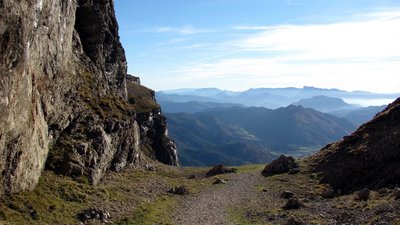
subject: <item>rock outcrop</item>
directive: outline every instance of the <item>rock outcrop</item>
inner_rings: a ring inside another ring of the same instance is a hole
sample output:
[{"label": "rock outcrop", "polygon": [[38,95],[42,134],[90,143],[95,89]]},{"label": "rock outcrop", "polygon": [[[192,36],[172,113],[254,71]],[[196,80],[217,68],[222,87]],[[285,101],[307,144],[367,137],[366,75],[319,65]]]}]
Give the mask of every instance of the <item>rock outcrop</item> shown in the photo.
[{"label": "rock outcrop", "polygon": [[133,105],[137,113],[137,120],[140,130],[140,147],[146,155],[152,159],[159,161],[166,164],[178,166],[180,165],[178,158],[176,145],[174,141],[169,138],[166,120],[165,116],[161,113],[161,109],[155,100],[155,92],[152,90],[140,85],[140,80],[136,77],[128,75],[127,80],[127,86],[129,103]]},{"label": "rock outcrop", "polygon": [[161,162],[166,164],[179,166],[179,162],[177,154],[177,148],[175,142],[169,138],[165,116],[161,114],[160,108],[150,112],[138,113],[138,117],[137,120],[140,126],[141,138],[142,142],[141,143],[143,149],[149,149],[151,150],[146,152],[149,157],[153,159]]},{"label": "rock outcrop", "polygon": [[238,172],[236,168],[230,168],[226,167],[222,164],[220,164],[213,167],[209,170],[206,173],[206,177],[209,177],[221,174],[234,173]]},{"label": "rock outcrop", "polygon": [[266,177],[284,173],[291,173],[298,172],[299,170],[299,166],[296,162],[294,158],[290,156],[286,157],[288,156],[281,155],[279,158],[266,165],[262,172],[262,175]]},{"label": "rock outcrop", "polygon": [[369,122],[361,126],[359,129],[349,136],[344,137],[341,141],[329,145],[324,148],[317,154],[308,159],[314,166],[314,171],[322,173],[322,177],[321,182],[330,184],[334,189],[339,190],[343,193],[346,193],[365,188],[373,189],[377,189],[390,186],[400,185],[400,98],[391,104],[383,111],[377,115]]},{"label": "rock outcrop", "polygon": [[[64,0],[56,1],[44,0],[24,1],[2,0],[0,4],[0,142],[0,194],[17,192],[34,188],[44,167],[75,178],[86,177],[90,183],[96,184],[108,169],[119,171],[128,165],[139,165],[143,159],[144,153],[156,155],[156,159],[169,164],[177,165],[176,148],[167,136],[165,120],[155,121],[149,129],[158,130],[151,139],[155,144],[143,151],[141,126],[146,122],[142,117],[138,121],[139,113],[148,113],[147,109],[155,105],[154,96],[144,101],[141,109],[129,101],[135,94],[128,95],[126,77],[127,66],[124,51],[119,40],[117,22],[114,13],[113,0]],[[161,116],[159,107],[157,115]],[[148,103],[150,107],[143,109]]]}]

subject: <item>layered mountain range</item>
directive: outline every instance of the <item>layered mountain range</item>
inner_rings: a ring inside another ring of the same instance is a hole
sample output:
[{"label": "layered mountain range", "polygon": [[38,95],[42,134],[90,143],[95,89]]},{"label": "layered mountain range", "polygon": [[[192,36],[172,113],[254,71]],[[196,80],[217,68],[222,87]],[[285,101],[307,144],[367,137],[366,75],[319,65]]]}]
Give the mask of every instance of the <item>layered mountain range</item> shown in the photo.
[{"label": "layered mountain range", "polygon": [[385,108],[387,103],[391,102],[399,95],[398,93],[386,94],[380,94],[368,92],[357,91],[351,92],[335,89],[325,89],[310,87],[304,87],[302,88],[265,88],[251,89],[241,92],[226,91],[214,88],[192,89],[182,89],[156,92],[156,97],[165,112],[170,113],[177,113],[181,112],[190,113],[200,112],[216,108],[227,108],[236,106],[241,107],[263,107],[271,109],[275,109],[292,105],[300,105],[306,108],[311,108],[321,112],[328,113],[337,117],[346,119],[358,126],[368,121],[376,114]]},{"label": "layered mountain range", "polygon": [[[307,87],[300,88],[295,88],[291,87],[285,88],[257,88],[244,91],[226,91],[215,88],[183,89],[160,91],[156,93],[157,100],[161,103],[166,102],[187,102],[191,101],[204,102],[228,103],[241,104],[245,106],[253,106],[274,109],[281,107],[285,107],[291,104],[297,104],[297,102],[307,100],[308,104],[312,102],[313,105],[318,105],[316,101],[323,104],[318,107],[324,107],[326,112],[351,108],[352,106],[348,104],[339,101],[349,102],[352,104],[365,105],[380,105],[389,103],[398,97],[400,93],[390,93],[386,94],[357,91],[350,92],[337,89],[327,89],[311,87]],[[353,105],[352,108],[361,106]],[[338,108],[333,106],[341,106]]]},{"label": "layered mountain range", "polygon": [[17,192],[34,189],[44,168],[79,179],[84,179],[93,184],[97,184],[108,170],[119,171],[129,165],[140,165],[146,163],[146,158],[152,158],[171,165],[179,165],[174,143],[169,140],[166,129],[165,118],[161,115],[159,106],[154,102],[154,92],[139,85],[136,79],[127,82],[127,65],[124,51],[119,40],[117,23],[112,0],[26,1],[3,0],[0,4],[0,142],[0,194]]},{"label": "layered mountain range", "polygon": [[[351,133],[356,127],[349,121],[300,106],[291,106],[274,110],[258,107],[244,108],[240,107],[211,109],[207,111],[195,113],[166,113],[170,129],[170,135],[176,140],[183,165],[211,165],[218,161],[231,165],[250,163],[261,163],[275,158],[277,154],[290,154],[300,156],[307,155],[319,149],[328,143],[338,140],[343,136]],[[235,154],[240,150],[245,154]],[[231,146],[230,152],[226,146]],[[244,155],[250,157],[245,159]]]},{"label": "layered mountain range", "polygon": [[[364,103],[369,101],[390,102],[389,98],[394,98],[395,94],[378,94],[367,92],[349,92],[336,89],[325,89],[309,87],[302,88],[266,88],[252,89],[241,92],[224,91],[216,88],[190,89],[182,89],[157,92],[156,97],[166,115],[171,127],[171,134],[180,149],[180,154],[183,165],[210,165],[218,161],[231,165],[269,161],[277,155],[283,153],[298,156],[308,155],[329,143],[339,140],[342,136],[350,134],[357,127],[373,118],[377,113],[384,109],[386,105],[365,107],[355,104],[351,104],[345,101]],[[250,156],[247,160],[234,154],[240,150]],[[234,150],[230,151],[226,150],[226,145],[230,145]]]}]

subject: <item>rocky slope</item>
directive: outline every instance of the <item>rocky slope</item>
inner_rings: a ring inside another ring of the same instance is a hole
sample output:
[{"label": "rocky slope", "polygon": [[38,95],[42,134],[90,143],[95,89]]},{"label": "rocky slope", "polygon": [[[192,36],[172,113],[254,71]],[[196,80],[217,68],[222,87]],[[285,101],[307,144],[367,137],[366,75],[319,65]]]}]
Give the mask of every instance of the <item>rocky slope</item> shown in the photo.
[{"label": "rocky slope", "polygon": [[362,188],[376,189],[399,185],[400,179],[400,98],[391,104],[371,121],[363,125],[355,132],[349,136],[344,137],[344,139],[336,143],[328,145],[317,154],[309,159],[314,165],[314,170],[318,172],[322,172],[322,182],[330,184],[334,189],[339,190],[345,193]]},{"label": "rocky slope", "polygon": [[96,184],[108,169],[119,171],[128,165],[139,165],[144,160],[142,135],[154,129],[154,135],[149,137],[155,144],[149,144],[148,154],[163,162],[178,165],[176,150],[168,138],[165,123],[159,109],[153,107],[149,115],[156,114],[160,119],[155,119],[151,116],[141,117],[136,113],[138,106],[129,102],[126,84],[126,74],[127,66],[124,51],[119,40],[117,23],[112,0],[72,0],[52,1],[48,0],[22,1],[5,0],[0,2],[0,74],[0,194],[34,189],[45,166],[50,170],[77,178],[87,178],[90,183]]}]

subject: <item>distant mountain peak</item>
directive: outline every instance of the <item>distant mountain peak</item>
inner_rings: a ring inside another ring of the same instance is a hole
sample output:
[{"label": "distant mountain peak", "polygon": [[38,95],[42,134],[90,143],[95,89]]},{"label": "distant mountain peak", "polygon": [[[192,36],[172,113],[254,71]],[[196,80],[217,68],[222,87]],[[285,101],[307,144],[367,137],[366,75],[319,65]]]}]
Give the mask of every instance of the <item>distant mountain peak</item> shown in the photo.
[{"label": "distant mountain peak", "polygon": [[301,105],[296,105],[292,104],[286,107],[283,107],[283,109],[294,110],[301,110],[305,108]]},{"label": "distant mountain peak", "polygon": [[324,112],[328,112],[340,110],[356,109],[358,106],[346,103],[343,99],[339,98],[330,97],[322,95],[318,95],[306,99],[302,99],[299,101],[292,104],[295,105],[300,105],[307,108],[312,108],[319,111]]},{"label": "distant mountain peak", "polygon": [[318,90],[333,91],[337,91],[348,92],[346,91],[334,88],[321,88],[310,86],[303,86],[303,88],[301,89],[306,90]]}]

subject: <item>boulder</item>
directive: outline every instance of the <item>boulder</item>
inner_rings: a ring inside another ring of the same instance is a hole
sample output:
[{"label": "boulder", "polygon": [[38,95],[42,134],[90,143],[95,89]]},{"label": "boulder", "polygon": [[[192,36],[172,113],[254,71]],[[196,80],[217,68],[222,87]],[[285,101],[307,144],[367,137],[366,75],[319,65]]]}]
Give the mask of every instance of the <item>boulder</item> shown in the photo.
[{"label": "boulder", "polygon": [[168,192],[172,194],[181,195],[188,195],[190,193],[188,187],[187,187],[184,185],[180,186],[171,188]]},{"label": "boulder", "polygon": [[294,197],[294,193],[290,191],[285,191],[281,193],[280,198],[286,199],[290,199],[290,198]]},{"label": "boulder", "polygon": [[209,170],[206,174],[207,177],[214,176],[214,175],[230,173],[235,173],[236,171],[236,169],[234,168],[228,168],[221,164],[220,164],[216,166],[215,166]]},{"label": "boulder", "polygon": [[196,177],[196,175],[194,174],[192,174],[188,176],[188,179],[195,179]]},{"label": "boulder", "polygon": [[400,188],[396,188],[394,191],[394,199],[396,200],[400,200]]},{"label": "boulder", "polygon": [[296,198],[290,198],[282,208],[286,210],[299,209],[302,205],[302,203]]},{"label": "boulder", "polygon": [[146,163],[145,168],[147,171],[156,171],[156,167],[152,164]]},{"label": "boulder", "polygon": [[105,210],[97,208],[89,208],[78,213],[77,216],[78,219],[83,222],[95,220],[101,221],[99,222],[103,223],[108,223],[108,221],[106,220],[110,219],[110,214]]},{"label": "boulder", "polygon": [[370,195],[370,191],[367,189],[365,188],[361,190],[356,193],[356,200],[368,201],[366,200],[368,200]]},{"label": "boulder", "polygon": [[265,177],[272,176],[278,174],[287,173],[291,171],[298,170],[299,166],[295,161],[293,157],[281,155],[279,158],[273,161],[269,164],[265,166],[264,170],[262,171],[262,175],[267,176]]},{"label": "boulder", "polygon": [[226,181],[220,178],[218,178],[212,183],[215,184],[225,184],[226,182]]},{"label": "boulder", "polygon": [[294,168],[292,169],[287,173],[291,175],[296,174],[300,172],[300,169],[298,168]]},{"label": "boulder", "polygon": [[33,220],[37,220],[39,216],[37,210],[30,210],[29,213],[31,217]]},{"label": "boulder", "polygon": [[328,199],[334,198],[335,196],[335,192],[333,188],[329,186],[329,187],[324,190],[321,194],[322,197]]},{"label": "boulder", "polygon": [[292,218],[291,218],[284,224],[287,225],[303,225],[304,223],[302,221]]}]

